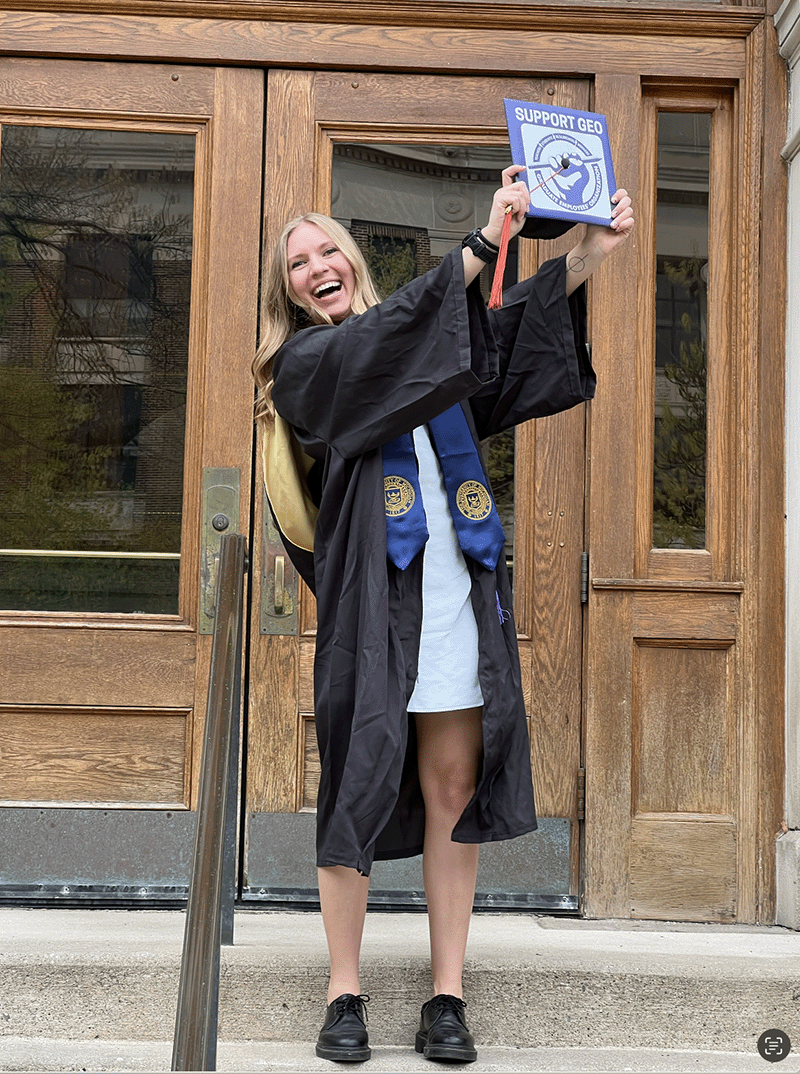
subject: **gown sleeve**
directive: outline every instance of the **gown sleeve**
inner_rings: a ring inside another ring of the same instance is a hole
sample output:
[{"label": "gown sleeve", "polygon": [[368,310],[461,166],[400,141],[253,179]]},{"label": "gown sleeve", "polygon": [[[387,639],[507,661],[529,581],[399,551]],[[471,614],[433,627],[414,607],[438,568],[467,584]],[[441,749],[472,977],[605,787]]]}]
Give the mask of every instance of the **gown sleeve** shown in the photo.
[{"label": "gown sleeve", "polygon": [[590,361],[587,343],[585,286],[581,286],[568,298],[566,294],[566,269],[565,256],[543,263],[535,276],[516,285],[505,292],[501,309],[489,311],[489,321],[499,353],[500,376],[491,383],[483,386],[469,399],[479,439],[537,417],[547,416],[570,408],[595,396],[596,377]]},{"label": "gown sleeve", "polygon": [[300,331],[276,353],[273,398],[277,412],[292,425],[307,454],[322,459],[328,446],[345,458],[353,458],[423,424],[497,377],[499,358],[477,283],[465,288],[461,248],[451,251],[437,267],[411,281],[378,305],[335,326],[319,325]]}]

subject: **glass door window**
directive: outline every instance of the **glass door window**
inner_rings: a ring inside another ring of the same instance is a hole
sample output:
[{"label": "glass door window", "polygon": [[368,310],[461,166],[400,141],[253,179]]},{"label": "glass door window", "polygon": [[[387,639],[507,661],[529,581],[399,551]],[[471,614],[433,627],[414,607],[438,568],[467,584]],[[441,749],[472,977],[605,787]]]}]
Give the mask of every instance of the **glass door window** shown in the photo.
[{"label": "glass door window", "polygon": [[4,124],[0,159],[0,605],[7,610],[177,614],[180,552],[192,257],[195,135],[168,132],[90,129]]},{"label": "glass door window", "polygon": [[656,231],[655,403],[653,525],[653,548],[702,548],[706,547],[707,394],[710,139],[712,116],[708,113],[672,113],[663,111],[658,113]]}]

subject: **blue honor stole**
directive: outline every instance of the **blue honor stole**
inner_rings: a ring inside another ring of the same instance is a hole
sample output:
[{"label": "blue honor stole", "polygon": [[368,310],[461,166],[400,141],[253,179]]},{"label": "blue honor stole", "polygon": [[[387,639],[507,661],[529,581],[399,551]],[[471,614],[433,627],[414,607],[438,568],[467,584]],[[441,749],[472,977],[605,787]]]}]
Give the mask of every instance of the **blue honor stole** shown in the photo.
[{"label": "blue honor stole", "polygon": [[[490,493],[480,457],[461,406],[458,403],[428,423],[432,441],[440,463],[451,514],[462,551],[490,570],[494,570],[505,543],[505,534]],[[387,556],[401,569],[405,569],[425,544],[429,536],[419,483],[412,433],[405,433],[382,447],[384,474],[384,490],[387,530]]]}]

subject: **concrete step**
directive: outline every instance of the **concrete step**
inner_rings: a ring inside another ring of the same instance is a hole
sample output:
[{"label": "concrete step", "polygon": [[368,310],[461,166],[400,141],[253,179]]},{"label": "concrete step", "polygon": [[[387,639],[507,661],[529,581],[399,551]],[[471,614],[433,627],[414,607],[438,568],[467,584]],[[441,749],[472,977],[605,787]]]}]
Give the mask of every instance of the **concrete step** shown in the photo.
[{"label": "concrete step", "polygon": [[[688,1072],[717,1072],[721,1074],[762,1074],[768,1066],[760,1056],[729,1052],[638,1049],[577,1048],[573,1049],[485,1047],[480,1049],[477,1062],[470,1064],[430,1063],[407,1047],[375,1046],[368,1065],[358,1063],[343,1067],[314,1057],[313,1045],[300,1043],[220,1042],[216,1069],[221,1072],[273,1072],[277,1074],[334,1074],[342,1069],[369,1074],[411,1074],[416,1071],[431,1074],[445,1070],[463,1070],[473,1074],[537,1072],[588,1074],[593,1071],[611,1074],[624,1071],[677,1073]],[[37,1041],[0,1037],[0,1070],[20,1072],[108,1071],[145,1073],[170,1070],[172,1045],[166,1042],[104,1041],[77,1042],[69,1040]]]},{"label": "concrete step", "polygon": [[[781,1029],[797,1048],[781,1070],[800,1070],[800,934],[781,928],[610,922],[506,914],[474,916],[465,977],[469,1023],[479,1045],[480,1062],[469,1070],[765,1070],[755,1044],[764,1030]],[[168,1069],[185,917],[181,912],[4,908],[0,909],[0,1069],[119,1070]],[[220,994],[219,1069],[316,1071],[333,1069],[313,1056],[313,1044],[324,1012],[327,954],[320,915],[257,910],[236,912],[235,946],[223,949]],[[369,1030],[376,1055],[369,1070],[430,1070],[432,1066],[412,1051],[419,1006],[429,997],[427,922],[424,915],[369,913],[364,938],[362,988],[371,995]],[[60,1057],[61,1066],[43,1065],[36,1048]],[[35,1066],[17,1066],[27,1047]],[[149,1057],[145,1065],[129,1065],[137,1054]]]}]

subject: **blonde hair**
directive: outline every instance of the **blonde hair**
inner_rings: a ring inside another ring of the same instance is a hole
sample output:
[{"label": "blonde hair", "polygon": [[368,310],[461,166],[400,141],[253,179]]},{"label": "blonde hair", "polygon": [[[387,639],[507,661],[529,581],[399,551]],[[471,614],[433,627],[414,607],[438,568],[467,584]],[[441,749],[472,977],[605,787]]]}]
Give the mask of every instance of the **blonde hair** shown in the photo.
[{"label": "blonde hair", "polygon": [[256,420],[267,421],[273,419],[274,411],[271,395],[273,383],[272,367],[274,356],[283,344],[301,328],[309,324],[333,323],[327,314],[310,305],[296,303],[291,299],[287,255],[287,244],[289,236],[301,223],[308,222],[317,226],[335,243],[354,271],[355,283],[351,313],[361,313],[379,303],[380,299],[362,253],[350,234],[341,224],[326,215],[311,212],[292,219],[283,228],[274,246],[263,284],[263,329],[261,341],[252,364],[252,372],[258,390],[255,408]]}]

